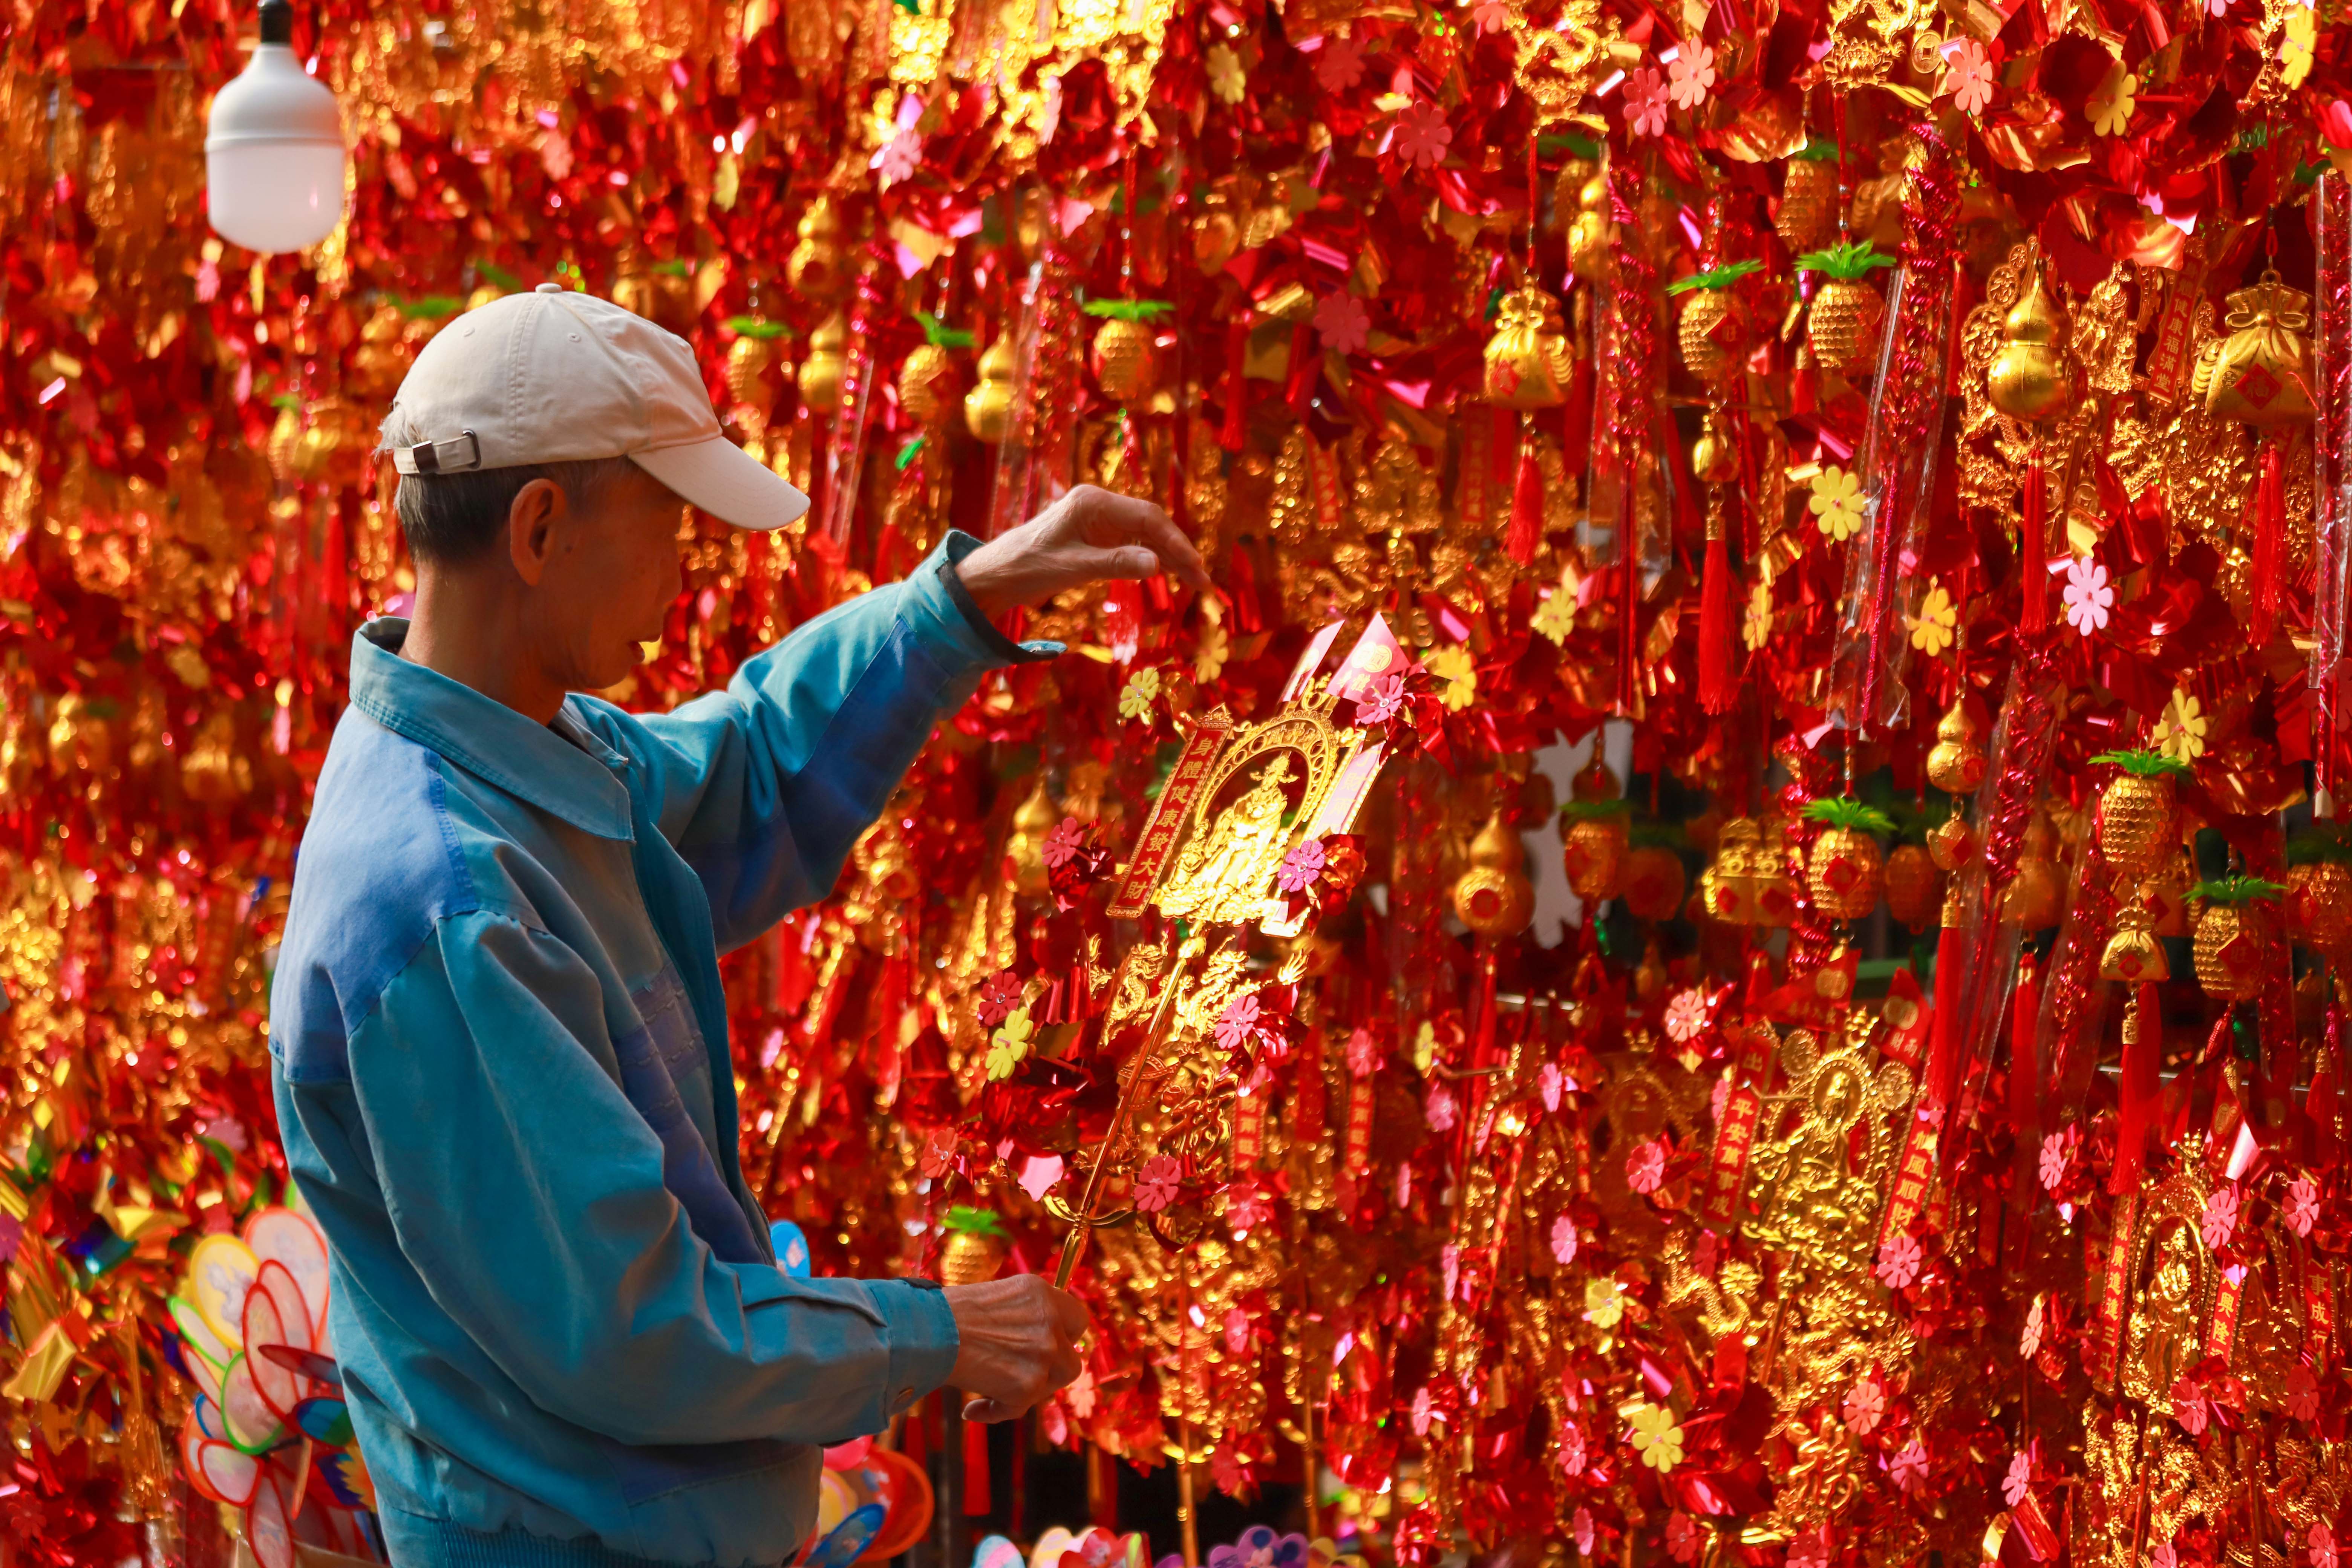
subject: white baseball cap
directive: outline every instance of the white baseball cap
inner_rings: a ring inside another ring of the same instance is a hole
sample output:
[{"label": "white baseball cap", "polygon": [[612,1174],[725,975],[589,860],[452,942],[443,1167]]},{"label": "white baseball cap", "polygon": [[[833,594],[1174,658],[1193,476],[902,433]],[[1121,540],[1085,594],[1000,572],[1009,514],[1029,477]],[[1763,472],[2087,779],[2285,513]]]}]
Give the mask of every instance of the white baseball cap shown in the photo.
[{"label": "white baseball cap", "polygon": [[693,506],[740,528],[765,531],[782,528],[807,511],[809,498],[726,437],[688,343],[677,335],[610,301],[548,282],[529,292],[501,297],[452,320],[424,346],[396,393],[382,439],[402,474],[429,474],[626,457]]}]

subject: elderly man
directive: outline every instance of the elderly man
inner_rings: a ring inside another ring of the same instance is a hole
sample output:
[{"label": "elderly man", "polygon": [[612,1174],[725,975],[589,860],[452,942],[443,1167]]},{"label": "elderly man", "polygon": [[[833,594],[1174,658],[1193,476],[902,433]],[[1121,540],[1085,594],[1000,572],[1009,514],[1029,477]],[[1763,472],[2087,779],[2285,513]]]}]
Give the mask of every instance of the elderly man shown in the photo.
[{"label": "elderly man", "polygon": [[457,317],[422,351],[384,424],[419,588],[413,619],[373,619],[353,639],[350,700],[321,773],[276,973],[271,1036],[277,1106],[290,1168],[333,1251],[331,1337],[393,1561],[402,1568],[605,1568],[644,1563],[740,1568],[790,1560],[814,1527],[820,1446],[877,1431],[929,1390],[951,1382],[983,1421],[1023,1412],[1077,1371],[1078,1303],[1033,1275],[944,1291],[930,1280],[793,1279],[776,1267],[767,1222],[739,1169],[736,1096],[717,957],[823,894],[931,731],[992,668],[1060,652],[1006,640],[990,617],[1084,583],[1172,570],[1205,587],[1199,557],[1158,508],[1085,488],[986,545],[956,533],[908,580],[858,596],[749,661],[728,687],[663,715],[633,715],[583,695],[626,675],[679,591],[678,520],[690,505],[741,528],[775,529],[802,515],[806,499],[724,438],[687,344],[613,304],[549,284]]}]

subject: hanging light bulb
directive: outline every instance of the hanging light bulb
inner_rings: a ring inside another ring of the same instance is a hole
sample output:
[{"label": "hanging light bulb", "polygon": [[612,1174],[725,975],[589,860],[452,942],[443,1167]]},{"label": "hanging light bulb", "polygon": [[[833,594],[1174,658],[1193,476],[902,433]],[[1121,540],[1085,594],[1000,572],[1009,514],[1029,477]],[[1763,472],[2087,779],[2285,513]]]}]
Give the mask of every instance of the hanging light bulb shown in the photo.
[{"label": "hanging light bulb", "polygon": [[210,112],[207,140],[208,214],[213,228],[226,239],[257,252],[276,253],[301,249],[327,237],[342,216],[345,151],[336,100],[331,89],[304,70],[290,48],[294,11],[288,0],[262,0],[259,43],[244,72],[216,93]]}]

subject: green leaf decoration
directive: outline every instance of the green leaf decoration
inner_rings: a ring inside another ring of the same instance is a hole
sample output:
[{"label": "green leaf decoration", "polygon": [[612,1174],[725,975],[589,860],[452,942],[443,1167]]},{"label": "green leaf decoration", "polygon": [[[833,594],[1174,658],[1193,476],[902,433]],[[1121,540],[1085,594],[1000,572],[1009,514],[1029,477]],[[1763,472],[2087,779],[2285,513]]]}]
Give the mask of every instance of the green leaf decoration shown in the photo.
[{"label": "green leaf decoration", "polygon": [[924,445],[924,437],[918,435],[906,443],[898,455],[894,464],[896,471],[903,472],[912,462]]},{"label": "green leaf decoration", "polygon": [[727,318],[726,326],[737,335],[761,341],[772,341],[787,335],[788,329],[783,323],[771,321],[751,315],[739,315]]},{"label": "green leaf decoration", "polygon": [[654,264],[651,269],[654,273],[675,278],[684,278],[690,275],[691,269],[688,263],[683,259],[674,258]]},{"label": "green leaf decoration", "polygon": [[923,328],[927,342],[933,346],[948,349],[966,349],[975,346],[975,334],[968,330],[950,328],[929,311],[917,311],[917,319]]},{"label": "green leaf decoration", "polygon": [[1873,268],[1894,266],[1896,259],[1876,251],[1868,240],[1833,245],[1822,250],[1805,253],[1798,258],[1795,264],[1800,271],[1822,272],[1837,279],[1851,279],[1864,278]]},{"label": "green leaf decoration", "polygon": [[2093,763],[2111,765],[2135,776],[2152,777],[2186,773],[2191,771],[2188,763],[2161,752],[2150,750],[2125,750],[2102,753],[2090,759]]},{"label": "green leaf decoration", "polygon": [[2189,889],[2190,898],[2219,904],[2232,905],[2250,902],[2276,900],[2286,891],[2284,884],[2252,876],[2232,875],[2200,882]]},{"label": "green leaf decoration", "polygon": [[1113,319],[1132,322],[1152,322],[1174,311],[1173,302],[1162,300],[1088,300],[1083,307],[1084,313],[1094,317]]},{"label": "green leaf decoration", "polygon": [[503,291],[511,293],[521,291],[523,286],[516,275],[501,267],[488,261],[477,261],[475,270],[486,280]]},{"label": "green leaf decoration", "polygon": [[1613,816],[1629,816],[1633,807],[1627,801],[1618,798],[1575,801],[1569,802],[1560,807],[1560,816],[1564,820],[1574,821],[1601,820]]},{"label": "green leaf decoration", "polygon": [[1675,295],[1702,289],[1720,289],[1748,275],[1761,270],[1764,263],[1754,259],[1748,259],[1708,271],[1693,274],[1669,284],[1666,292]]},{"label": "green leaf decoration", "polygon": [[283,410],[299,410],[302,405],[303,401],[298,394],[290,392],[278,394],[270,397],[268,401],[272,406]]},{"label": "green leaf decoration", "polygon": [[1815,800],[1806,805],[1802,814],[1805,819],[1835,827],[1877,834],[1893,833],[1895,824],[1885,811],[1852,798]]},{"label": "green leaf decoration", "polygon": [[943,1217],[942,1224],[945,1230],[1003,1239],[1006,1235],[996,1211],[964,1205],[950,1205]]},{"label": "green leaf decoration", "polygon": [[1836,159],[1840,153],[1839,144],[1832,139],[1815,138],[1809,141],[1805,146],[1791,155],[1793,159],[1810,162],[1825,162]]},{"label": "green leaf decoration", "polygon": [[922,15],[920,0],[894,0],[895,5],[911,15],[919,16]]},{"label": "green leaf decoration", "polygon": [[430,295],[413,300],[395,301],[396,307],[404,315],[413,319],[442,319],[456,313],[462,308],[462,300],[450,296]]},{"label": "green leaf decoration", "polygon": [[1586,137],[1573,133],[1547,134],[1538,138],[1538,153],[1554,154],[1564,152],[1575,157],[1588,161],[1597,161],[1600,156],[1600,144]]},{"label": "green leaf decoration", "polygon": [[2287,840],[2286,859],[2290,866],[2321,863],[2352,864],[2352,830],[2343,824],[2325,820],[2313,822],[2309,830]]}]

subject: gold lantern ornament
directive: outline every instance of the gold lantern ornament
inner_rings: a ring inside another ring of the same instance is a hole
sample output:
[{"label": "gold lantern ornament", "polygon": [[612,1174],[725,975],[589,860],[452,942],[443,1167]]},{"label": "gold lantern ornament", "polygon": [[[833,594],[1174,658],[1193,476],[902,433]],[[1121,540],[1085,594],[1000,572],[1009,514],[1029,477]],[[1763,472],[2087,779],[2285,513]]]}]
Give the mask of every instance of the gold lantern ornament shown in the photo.
[{"label": "gold lantern ornament", "polygon": [[1866,917],[1877,905],[1884,880],[1884,855],[1874,835],[1891,833],[1895,824],[1884,812],[1852,798],[1817,800],[1807,805],[1802,815],[1808,820],[1823,825],[1824,830],[1815,840],[1807,858],[1807,887],[1816,908],[1832,920],[1852,921]]},{"label": "gold lantern ornament", "polygon": [[1018,360],[1011,331],[1002,332],[980,356],[976,367],[977,381],[971,390],[965,395],[963,407],[968,428],[975,438],[991,446],[1002,442],[1010,429]]},{"label": "gold lantern ornament", "polygon": [[1009,1246],[999,1217],[993,1211],[961,1205],[950,1206],[942,1221],[944,1234],[939,1259],[940,1283],[951,1287],[982,1283],[994,1279],[1005,1261]]},{"label": "gold lantern ornament", "polygon": [[2191,889],[2191,897],[2203,900],[2192,946],[2194,970],[2200,987],[2212,998],[2232,1002],[2248,1000],[2259,994],[2270,977],[2270,948],[2275,931],[2271,907],[2284,890],[2283,885],[2256,877],[2235,875],[2200,883]]},{"label": "gold lantern ornament", "polygon": [[1684,365],[1697,380],[1713,383],[1727,379],[1744,363],[1750,322],[1747,307],[1733,287],[1743,278],[1760,269],[1762,263],[1750,259],[1679,279],[1668,286],[1668,293],[1684,297],[1677,317],[1677,342]]},{"label": "gold lantern ornament", "polygon": [[2308,423],[2314,416],[2310,348],[2311,296],[2282,282],[2276,268],[2266,268],[2256,284],[2228,294],[2223,322],[2229,332],[2217,350],[2200,359],[2192,382],[2192,392],[2201,395],[2207,413],[2260,428]]},{"label": "gold lantern ornament", "polygon": [[814,415],[829,417],[840,410],[841,386],[846,368],[847,323],[844,313],[835,310],[811,335],[808,353],[799,368],[797,383],[803,404]]},{"label": "gold lantern ornament", "polygon": [[1089,300],[1082,307],[1086,314],[1102,320],[1089,348],[1089,366],[1099,387],[1113,401],[1130,406],[1147,400],[1159,385],[1160,360],[1155,322],[1174,310],[1169,300]]},{"label": "gold lantern ornament", "polygon": [[1941,908],[1941,874],[1927,847],[1914,844],[1898,847],[1888,855],[1883,870],[1885,897],[1890,915],[1917,934],[1937,921]]},{"label": "gold lantern ornament", "polygon": [[1522,410],[1556,406],[1565,402],[1572,373],[1571,355],[1558,299],[1533,284],[1506,293],[1499,303],[1494,331],[1485,348],[1484,395],[1489,404]]},{"label": "gold lantern ornament", "polygon": [[972,347],[975,339],[971,331],[949,327],[930,312],[917,312],[926,341],[909,352],[900,369],[897,385],[900,404],[907,413],[928,428],[943,424],[958,400],[960,377],[950,352]]},{"label": "gold lantern ornament", "polygon": [[2097,844],[2111,870],[2126,885],[2135,885],[2151,876],[2179,835],[2174,775],[2189,771],[2188,764],[2159,751],[2124,751],[2093,757],[2094,763],[2116,766],[2120,772],[2101,795]]},{"label": "gold lantern ornament", "polygon": [[1535,908],[1532,884],[1524,873],[1525,849],[1517,832],[1506,824],[1498,807],[1471,841],[1467,853],[1469,868],[1452,889],[1452,904],[1457,916],[1475,935],[1491,940],[1516,935],[1527,927]]},{"label": "gold lantern ornament", "polygon": [[1757,924],[1756,887],[1762,855],[1763,837],[1761,826],[1752,818],[1741,817],[1724,822],[1717,835],[1717,850],[1714,862],[1701,874],[1700,889],[1706,912],[1714,919],[1733,925]]},{"label": "gold lantern ornament", "polygon": [[1978,728],[1968,713],[1964,698],[1958,698],[1938,721],[1936,743],[1929,749],[1925,763],[1929,783],[1946,794],[1958,795],[1972,794],[1981,783],[1988,765],[1987,757],[1978,739]]},{"label": "gold lantern ornament", "polygon": [[1807,340],[1817,363],[1824,369],[1847,374],[1871,369],[1877,353],[1885,310],[1884,298],[1869,279],[1871,271],[1894,265],[1894,258],[1880,253],[1867,241],[1841,243],[1799,256],[1796,265],[1800,271],[1822,274],[1822,281],[1809,306],[1806,318]]},{"label": "gold lantern ornament", "polygon": [[1836,142],[1812,140],[1786,163],[1782,193],[1773,216],[1773,227],[1791,254],[1803,254],[1830,245],[1837,234],[1840,196]]},{"label": "gold lantern ornament", "polygon": [[2028,424],[2037,424],[2059,411],[2070,398],[2070,380],[2061,346],[2067,329],[2063,316],[2044,285],[2038,264],[2031,264],[2028,286],[2002,320],[2000,346],[1987,373],[1990,401],[2002,413]]},{"label": "gold lantern ornament", "polygon": [[797,242],[786,259],[786,283],[797,296],[823,302],[839,301],[847,295],[854,280],[844,257],[840,216],[833,196],[820,196],[797,223]]}]

